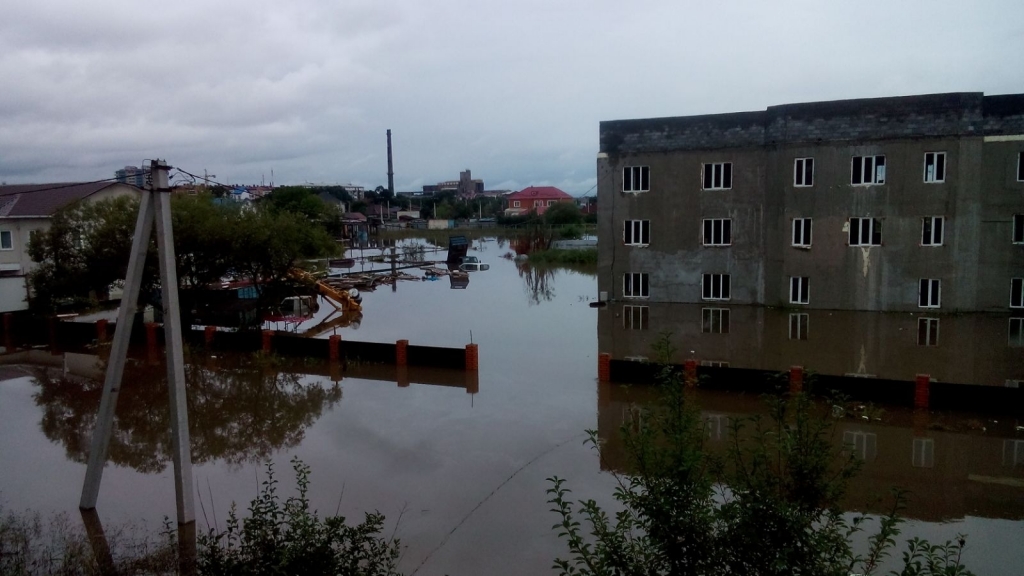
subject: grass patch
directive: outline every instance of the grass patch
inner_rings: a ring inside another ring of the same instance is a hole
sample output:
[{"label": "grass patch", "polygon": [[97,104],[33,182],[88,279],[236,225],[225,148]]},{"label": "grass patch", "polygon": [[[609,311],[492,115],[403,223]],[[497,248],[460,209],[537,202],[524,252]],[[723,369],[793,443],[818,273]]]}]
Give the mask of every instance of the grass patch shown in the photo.
[{"label": "grass patch", "polygon": [[554,249],[532,252],[529,256],[528,261],[533,264],[572,264],[597,265],[598,253],[596,249],[580,249],[576,250]]}]

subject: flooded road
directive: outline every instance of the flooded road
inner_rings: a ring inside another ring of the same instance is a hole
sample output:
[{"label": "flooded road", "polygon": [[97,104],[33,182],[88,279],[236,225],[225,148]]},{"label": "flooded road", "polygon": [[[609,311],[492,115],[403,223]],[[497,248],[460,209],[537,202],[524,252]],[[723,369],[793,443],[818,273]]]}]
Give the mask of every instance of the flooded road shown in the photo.
[{"label": "flooded road", "polygon": [[[337,329],[344,339],[460,347],[472,341],[479,345],[479,379],[468,384],[460,373],[410,370],[408,386],[399,387],[387,367],[356,366],[338,375],[317,361],[253,361],[251,357],[195,357],[187,372],[200,530],[215,523],[222,527],[231,501],[244,510],[266,475],[264,461],[272,462],[283,489],[293,486],[289,461],[295,455],[312,467],[311,503],[322,513],[360,518],[363,510],[380,510],[405,547],[400,567],[408,574],[544,574],[564,548],[550,528],[555,521],[546,502],[547,476],[567,477],[575,497],[608,501],[616,482],[593,451],[581,444],[589,428],[610,439],[625,405],[645,401],[642,390],[595,383],[600,332],[602,351],[641,356],[647,343],[628,340],[616,311],[588,308],[596,292],[594,272],[521,267],[501,257],[509,248],[494,242],[474,242],[473,254],[491,265],[490,270],[471,274],[467,286],[454,288],[448,280],[397,283],[364,294],[362,322]],[[986,432],[956,415],[936,415],[944,428],[934,429],[928,421],[918,455],[913,415],[893,408],[886,418],[848,431],[862,434],[874,457],[851,496],[863,503],[888,493],[889,484],[908,482],[923,496],[903,534],[942,540],[968,533],[967,563],[979,574],[1015,574],[1024,561],[1024,487],[979,482],[976,477],[1024,480],[1024,436],[1006,421]],[[0,367],[0,495],[10,507],[76,513],[100,387],[20,368]],[[155,532],[164,516],[174,517],[162,368],[141,363],[129,369],[118,407],[118,422],[97,508],[105,524],[140,519]],[[866,371],[880,372],[889,343],[878,349],[833,349],[814,342],[805,352],[838,357],[843,371],[855,371],[864,356]],[[743,351],[755,350],[783,368],[795,362],[742,338],[703,357],[743,365]],[[710,395],[707,410],[725,418],[757,409],[749,396]],[[684,314],[674,327],[683,346],[701,335],[701,324]],[[951,370],[1008,379],[1012,373],[986,373],[988,359],[949,364]],[[323,305],[314,319],[272,328],[301,330],[322,320],[330,308]],[[651,333],[656,319],[681,316],[672,312],[650,311]],[[825,323],[813,319],[811,335],[829,333]]]}]

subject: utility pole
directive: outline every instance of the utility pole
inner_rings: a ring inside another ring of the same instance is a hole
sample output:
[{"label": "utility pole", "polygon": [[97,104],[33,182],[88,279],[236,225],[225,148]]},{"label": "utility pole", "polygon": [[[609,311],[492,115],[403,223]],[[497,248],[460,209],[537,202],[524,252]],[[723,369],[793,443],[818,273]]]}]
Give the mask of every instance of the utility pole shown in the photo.
[{"label": "utility pole", "polygon": [[[170,429],[177,518],[180,534],[194,533],[194,494],[183,359],[181,318],[179,307],[168,179],[169,166],[163,160],[153,160],[148,175],[147,189],[142,194],[117,322],[91,445],[80,505],[83,510],[95,509],[113,426],[117,397],[120,390],[133,321],[135,315],[149,243],[154,227],[156,231],[166,351],[167,381],[170,398]],[[189,542],[179,539],[179,550],[194,559],[195,537]]]},{"label": "utility pole", "polygon": [[204,167],[204,184],[205,188],[208,192],[209,186],[210,178],[214,178],[218,177],[214,174],[208,174],[206,169]]},{"label": "utility pole", "polygon": [[388,172],[388,183],[389,197],[394,198],[394,177],[393,170],[392,149],[391,130],[387,129],[387,150]]}]

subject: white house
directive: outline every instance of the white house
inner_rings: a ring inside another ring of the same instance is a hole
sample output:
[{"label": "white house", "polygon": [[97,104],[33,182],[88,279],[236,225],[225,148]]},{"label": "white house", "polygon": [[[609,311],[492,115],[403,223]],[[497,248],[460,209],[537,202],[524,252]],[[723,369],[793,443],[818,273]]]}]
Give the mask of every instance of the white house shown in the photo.
[{"label": "white house", "polygon": [[92,201],[124,195],[142,193],[139,189],[130,185],[114,182],[98,183],[72,183],[13,185],[0,186],[0,313],[27,309],[28,286],[27,275],[35,266],[28,253],[28,243],[33,232],[48,229],[52,217],[59,209],[78,201]]}]

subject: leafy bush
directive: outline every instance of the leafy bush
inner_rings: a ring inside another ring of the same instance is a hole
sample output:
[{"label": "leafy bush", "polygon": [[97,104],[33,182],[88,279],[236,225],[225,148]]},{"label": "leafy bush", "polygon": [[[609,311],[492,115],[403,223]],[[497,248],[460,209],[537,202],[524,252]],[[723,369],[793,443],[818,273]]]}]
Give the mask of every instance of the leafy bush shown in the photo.
[{"label": "leafy bush", "polygon": [[249,510],[251,516],[240,521],[233,504],[224,532],[211,531],[199,538],[199,568],[201,574],[230,576],[272,574],[334,575],[353,576],[383,576],[397,574],[396,566],[399,555],[399,541],[380,537],[385,517],[378,513],[367,513],[362,523],[350,527],[341,516],[320,518],[315,511],[310,512],[308,494],[310,468],[295,457],[292,462],[298,486],[298,495],[282,502],[277,493],[277,482],[274,478],[272,466],[268,464],[268,476],[258,497],[251,502]]},{"label": "leafy bush", "polygon": [[[833,448],[838,419],[802,394],[768,399],[769,415],[732,420],[729,448],[722,457],[705,446],[707,431],[698,408],[685,392],[680,375],[673,368],[664,368],[657,379],[664,397],[654,409],[633,408],[632,417],[621,430],[632,475],[619,477],[614,496],[623,509],[612,518],[593,500],[570,503],[564,479],[551,477],[550,501],[561,521],[553,527],[568,544],[570,559],[556,559],[554,566],[562,575],[672,574],[713,575],[721,574],[847,576],[851,574],[874,574],[895,545],[904,497],[897,491],[890,511],[879,519],[877,529],[868,539],[867,555],[854,554],[850,539],[865,528],[866,518],[863,514],[848,521],[839,501],[861,464],[849,450]],[[909,541],[901,575],[965,575],[971,573],[959,562],[965,540],[936,545],[917,539]],[[667,334],[660,337],[657,356],[665,363],[672,355]],[[590,432],[590,443],[601,450],[595,430]],[[589,524],[587,537],[578,516]]]}]

